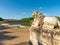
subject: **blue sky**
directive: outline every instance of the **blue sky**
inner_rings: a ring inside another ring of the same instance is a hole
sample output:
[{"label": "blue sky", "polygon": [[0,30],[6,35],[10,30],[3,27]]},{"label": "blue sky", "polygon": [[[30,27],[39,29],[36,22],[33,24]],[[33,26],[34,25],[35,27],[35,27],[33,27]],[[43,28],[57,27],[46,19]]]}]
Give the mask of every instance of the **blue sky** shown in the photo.
[{"label": "blue sky", "polygon": [[34,10],[37,10],[43,13],[43,15],[48,16],[60,16],[60,0],[0,0],[0,17],[7,19],[19,19],[25,17],[29,17],[33,15],[31,15]]}]

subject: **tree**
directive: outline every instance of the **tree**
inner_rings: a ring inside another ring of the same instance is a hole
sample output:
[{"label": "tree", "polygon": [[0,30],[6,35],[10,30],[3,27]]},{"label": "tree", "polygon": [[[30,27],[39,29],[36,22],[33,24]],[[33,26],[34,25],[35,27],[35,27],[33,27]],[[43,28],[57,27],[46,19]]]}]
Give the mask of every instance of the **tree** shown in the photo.
[{"label": "tree", "polygon": [[23,18],[19,21],[29,22],[34,19],[31,17],[26,17],[28,18]]},{"label": "tree", "polygon": [[[20,21],[22,22],[21,25],[28,26],[32,25],[31,24],[31,20],[33,20],[33,18],[32,17],[28,17],[26,18],[22,18]],[[24,23],[23,24],[23,22],[24,22]]]},{"label": "tree", "polygon": [[0,16],[0,21],[4,21],[3,20]]}]

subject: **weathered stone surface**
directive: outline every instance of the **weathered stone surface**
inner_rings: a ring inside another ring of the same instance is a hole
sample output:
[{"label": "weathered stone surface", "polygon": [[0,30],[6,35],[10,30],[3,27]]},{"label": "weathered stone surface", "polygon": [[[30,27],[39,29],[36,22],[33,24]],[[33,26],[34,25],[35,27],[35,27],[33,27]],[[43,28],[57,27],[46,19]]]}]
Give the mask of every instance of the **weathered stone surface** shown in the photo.
[{"label": "weathered stone surface", "polygon": [[51,29],[59,27],[58,19],[55,17],[45,17],[44,16],[43,23],[44,21],[43,28],[51,28]]}]

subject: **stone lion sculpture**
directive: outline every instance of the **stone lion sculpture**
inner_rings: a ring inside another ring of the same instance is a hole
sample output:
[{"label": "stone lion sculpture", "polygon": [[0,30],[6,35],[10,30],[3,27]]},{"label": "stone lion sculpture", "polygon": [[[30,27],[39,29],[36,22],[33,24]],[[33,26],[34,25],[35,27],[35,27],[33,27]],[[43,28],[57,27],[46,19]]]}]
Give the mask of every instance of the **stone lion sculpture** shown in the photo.
[{"label": "stone lion sculpture", "polygon": [[[38,41],[37,34],[39,37],[39,34],[35,32],[37,31],[38,33],[40,28],[41,29],[43,23],[42,20],[44,16],[43,17],[42,13],[37,12],[39,11],[34,11],[32,15],[34,19],[34,21],[33,21],[31,26],[29,30],[30,32],[30,41],[31,41],[33,45],[38,45]],[[38,30],[36,30],[36,29],[37,29]]]},{"label": "stone lion sculpture", "polygon": [[43,24],[42,20],[44,16],[43,17],[42,13],[37,12],[39,11],[34,11],[32,15],[34,19],[34,21],[32,23],[31,27],[33,27],[37,28]]},{"label": "stone lion sculpture", "polygon": [[59,27],[60,27],[60,23],[58,19],[55,17],[44,17],[41,12],[40,14],[38,11],[34,11],[32,15],[34,19],[34,21],[33,21],[31,26],[29,30],[30,32],[30,41],[31,41],[33,45],[38,45],[39,39],[39,37],[40,33],[39,33],[42,28],[45,29],[53,29]]}]

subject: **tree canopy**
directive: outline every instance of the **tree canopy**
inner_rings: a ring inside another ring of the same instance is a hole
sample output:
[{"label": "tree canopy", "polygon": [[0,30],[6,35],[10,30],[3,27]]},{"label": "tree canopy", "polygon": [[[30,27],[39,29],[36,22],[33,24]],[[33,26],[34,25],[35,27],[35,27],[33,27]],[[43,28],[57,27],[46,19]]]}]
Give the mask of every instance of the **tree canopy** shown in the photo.
[{"label": "tree canopy", "polygon": [[32,17],[26,17],[28,18],[23,18],[19,21],[30,22],[33,18]]},{"label": "tree canopy", "polygon": [[3,18],[0,17],[0,21],[3,21]]}]

